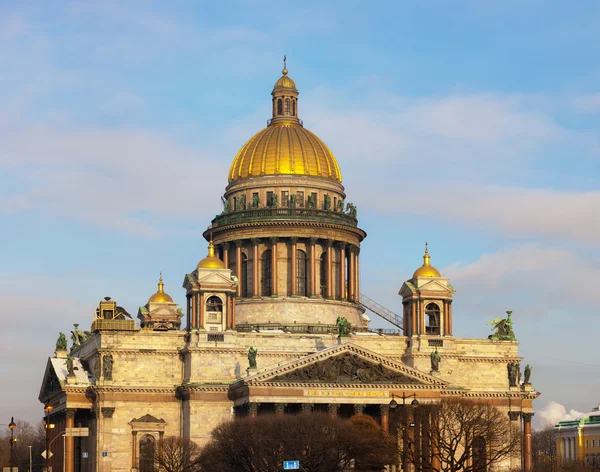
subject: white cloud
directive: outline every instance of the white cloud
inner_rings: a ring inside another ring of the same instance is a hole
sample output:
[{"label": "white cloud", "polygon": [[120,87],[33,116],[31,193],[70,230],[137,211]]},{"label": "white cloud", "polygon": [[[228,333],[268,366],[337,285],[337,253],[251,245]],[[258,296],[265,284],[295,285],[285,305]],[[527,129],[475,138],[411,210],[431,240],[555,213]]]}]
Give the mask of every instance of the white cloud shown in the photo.
[{"label": "white cloud", "polygon": [[480,313],[488,318],[491,313],[502,313],[507,307],[518,308],[519,316],[536,317],[545,317],[552,313],[567,313],[600,303],[600,294],[597,289],[597,282],[600,278],[600,267],[597,262],[590,258],[583,258],[573,252],[564,249],[527,244],[505,249],[492,254],[484,254],[476,261],[467,265],[457,264],[442,268],[442,273],[450,278],[452,284],[460,289],[461,294],[459,302],[462,310],[471,313]]},{"label": "white cloud", "polygon": [[586,415],[585,413],[572,409],[568,411],[563,405],[554,401],[550,401],[547,405],[537,412],[541,418],[540,425],[542,429],[553,426],[562,421],[567,421],[579,419]]},{"label": "white cloud", "polygon": [[574,107],[577,111],[583,112],[587,112],[592,113],[600,111],[600,93],[599,93],[575,97],[572,102]]}]

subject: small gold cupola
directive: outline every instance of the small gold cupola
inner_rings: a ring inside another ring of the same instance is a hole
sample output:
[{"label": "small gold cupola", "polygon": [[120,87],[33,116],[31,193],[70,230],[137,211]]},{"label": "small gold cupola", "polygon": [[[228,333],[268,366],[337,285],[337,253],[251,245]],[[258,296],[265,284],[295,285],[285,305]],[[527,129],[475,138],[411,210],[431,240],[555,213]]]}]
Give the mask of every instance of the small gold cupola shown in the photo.
[{"label": "small gold cupola", "polygon": [[226,269],[225,265],[219,258],[215,256],[215,251],[212,239],[212,236],[208,248],[208,256],[201,260],[197,265],[197,269]]},{"label": "small gold cupola", "polygon": [[287,75],[288,71],[286,65],[286,56],[284,56],[284,67],[282,71],[282,76],[277,80],[271,93],[272,97],[273,109],[272,118],[268,125],[284,122],[300,123],[298,116],[298,97],[299,93],[293,80]]},{"label": "small gold cupola", "polygon": [[158,291],[149,298],[148,303],[163,303],[165,302],[169,303],[173,303],[173,298],[164,292],[164,285],[162,277],[162,273],[161,271],[158,286]]},{"label": "small gold cupola", "polygon": [[430,261],[430,256],[428,252],[428,245],[426,241],[425,253],[423,257],[424,262],[422,266],[413,273],[413,278],[422,277],[441,277],[440,273],[435,267],[431,266]]}]

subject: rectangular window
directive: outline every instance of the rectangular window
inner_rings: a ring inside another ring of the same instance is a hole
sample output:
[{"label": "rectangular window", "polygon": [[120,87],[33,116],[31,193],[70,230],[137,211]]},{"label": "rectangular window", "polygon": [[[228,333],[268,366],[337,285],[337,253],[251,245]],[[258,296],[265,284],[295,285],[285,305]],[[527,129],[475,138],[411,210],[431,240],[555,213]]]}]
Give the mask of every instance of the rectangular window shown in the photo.
[{"label": "rectangular window", "polygon": [[266,203],[268,207],[270,207],[272,206],[273,192],[271,191],[267,191],[266,194]]},{"label": "rectangular window", "polygon": [[282,191],[281,194],[281,206],[285,208],[289,207],[289,192],[287,191]]},{"label": "rectangular window", "polygon": [[312,208],[318,208],[317,194],[318,193],[314,192],[312,194],[311,192]]},{"label": "rectangular window", "polygon": [[585,444],[586,449],[589,448],[589,441],[587,440],[586,439]]},{"label": "rectangular window", "polygon": [[592,448],[595,448],[595,439],[592,439]]},{"label": "rectangular window", "polygon": [[296,204],[297,207],[302,208],[305,206],[304,197],[304,191],[297,191],[297,195]]}]

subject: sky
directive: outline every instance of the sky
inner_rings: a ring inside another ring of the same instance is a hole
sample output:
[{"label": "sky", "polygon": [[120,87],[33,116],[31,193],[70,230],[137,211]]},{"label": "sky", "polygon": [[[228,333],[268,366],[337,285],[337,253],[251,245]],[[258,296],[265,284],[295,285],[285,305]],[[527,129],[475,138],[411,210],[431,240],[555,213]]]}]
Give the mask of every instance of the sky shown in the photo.
[{"label": "sky", "polygon": [[[0,346],[0,417],[39,421],[44,410],[37,400],[47,357],[52,355],[59,330],[68,333],[75,322],[88,329],[100,298],[110,295],[133,314],[155,292],[159,271],[163,273],[166,291],[183,307],[186,295],[180,283],[207,251],[201,235],[221,206],[228,170],[238,149],[270,119],[272,86],[281,73],[283,55],[300,92],[299,111],[306,127],[323,139],[338,158],[348,199],[358,206],[359,225],[369,233],[361,248],[361,291],[396,312],[402,308],[398,290],[421,264],[424,244],[428,240],[432,262],[454,287],[454,335],[484,339],[492,332],[486,323],[511,309],[524,363],[532,365],[532,383],[542,394],[535,404],[534,426],[540,427],[590,411],[600,400],[600,363],[593,326],[600,301],[600,118],[599,3],[595,1],[475,1],[369,2],[353,1],[255,2],[135,1],[6,1],[0,2]],[[385,326],[373,316],[373,327]]]}]

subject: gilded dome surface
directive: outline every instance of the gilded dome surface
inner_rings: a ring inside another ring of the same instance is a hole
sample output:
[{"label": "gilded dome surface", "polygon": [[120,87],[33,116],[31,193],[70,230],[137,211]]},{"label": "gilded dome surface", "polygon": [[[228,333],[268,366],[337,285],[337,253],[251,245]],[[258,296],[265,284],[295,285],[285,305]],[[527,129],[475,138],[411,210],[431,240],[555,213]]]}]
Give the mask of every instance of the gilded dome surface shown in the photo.
[{"label": "gilded dome surface", "polygon": [[430,256],[428,252],[427,243],[426,244],[426,248],[424,256],[423,255],[424,262],[422,266],[413,273],[413,278],[420,277],[441,277],[440,273],[435,267],[431,266],[430,261]]},{"label": "gilded dome surface", "polygon": [[164,302],[173,303],[173,298],[164,292],[164,284],[162,280],[162,274],[161,274],[158,285],[158,291],[149,298],[148,303],[162,303]]},{"label": "gilded dome surface", "polygon": [[304,175],[330,178],[342,182],[341,172],[335,157],[326,145],[313,133],[303,127],[299,122],[288,121],[271,124],[248,140],[237,154],[232,164],[229,174],[229,182],[239,179],[267,175]]},{"label": "gilded dome surface", "polygon": [[287,70],[284,69],[284,75],[277,80],[274,86],[274,90],[284,88],[295,90],[297,90],[295,82],[289,77],[287,75]]}]

